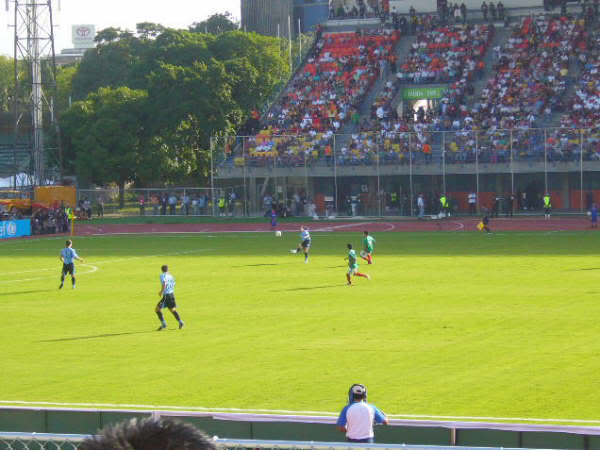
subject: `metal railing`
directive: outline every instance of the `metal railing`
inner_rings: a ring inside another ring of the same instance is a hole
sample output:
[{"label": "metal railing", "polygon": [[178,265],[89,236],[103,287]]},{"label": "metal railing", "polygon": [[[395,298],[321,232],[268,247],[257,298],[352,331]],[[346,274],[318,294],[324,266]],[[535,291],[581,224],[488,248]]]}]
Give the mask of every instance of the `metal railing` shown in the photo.
[{"label": "metal railing", "polygon": [[[270,449],[285,450],[337,450],[362,449],[374,448],[379,449],[426,450],[500,450],[501,447],[483,447],[437,446],[397,444],[371,444],[334,442],[294,441],[266,440],[220,439],[215,437],[214,442],[219,449],[261,449],[266,450]],[[20,433],[0,432],[0,448],[8,450],[78,450],[79,444],[92,435],[81,435],[38,433]],[[502,450],[517,450],[503,447]]]},{"label": "metal railing", "polygon": [[600,203],[600,183],[596,174],[600,169],[600,129],[539,128],[535,129],[514,129],[401,132],[364,132],[351,135],[324,133],[274,135],[265,130],[256,136],[219,137],[212,141],[213,187],[215,191],[237,185],[238,198],[246,199],[245,211],[252,215],[261,214],[269,205],[269,197],[293,210],[300,196],[303,205],[315,203],[317,214],[352,215],[350,205],[359,203],[358,214],[378,216],[393,215],[415,215],[417,197],[422,194],[432,213],[436,212],[439,195],[446,192],[454,204],[455,212],[468,212],[468,193],[477,194],[479,207],[492,209],[498,196],[504,202],[512,195],[511,212],[529,212],[541,209],[543,194],[550,193],[554,209],[578,212],[588,210],[592,203]]}]

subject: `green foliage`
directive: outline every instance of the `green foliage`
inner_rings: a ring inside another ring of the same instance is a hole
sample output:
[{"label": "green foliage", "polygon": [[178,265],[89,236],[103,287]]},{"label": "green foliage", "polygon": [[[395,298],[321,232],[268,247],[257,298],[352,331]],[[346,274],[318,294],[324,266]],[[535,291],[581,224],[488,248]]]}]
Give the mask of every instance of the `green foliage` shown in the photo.
[{"label": "green foliage", "polygon": [[0,112],[9,112],[12,107],[12,98],[14,94],[14,59],[0,55]]},{"label": "green foliage", "polygon": [[125,183],[136,181],[142,183],[152,180],[159,175],[161,163],[155,152],[145,151],[146,136],[145,127],[148,120],[146,114],[147,92],[121,87],[116,89],[108,88],[100,88],[97,93],[90,94],[85,101],[76,102],[63,116],[62,127],[65,137],[65,146],[68,150],[66,159],[73,162],[75,171],[84,181],[101,185],[109,183],[117,183],[122,189]]},{"label": "green foliage", "polygon": [[224,13],[218,13],[201,22],[196,22],[191,26],[189,27],[190,31],[202,33],[215,34],[215,35],[230,31],[234,31],[239,29],[239,23],[235,21],[231,13],[229,11]]},{"label": "green foliage", "polygon": [[[132,176],[120,177],[138,183],[180,182],[184,180],[203,182],[209,175],[209,152],[211,136],[232,133],[246,121],[253,109],[262,107],[289,74],[288,62],[280,51],[278,39],[237,31],[237,25],[219,28],[220,32],[214,34],[184,30],[166,29],[158,24],[145,22],[137,25],[137,35],[117,28],[109,28],[99,32],[97,37],[98,47],[87,51],[81,63],[74,69],[65,69],[59,73],[59,107],[65,108],[66,91],[71,87],[73,99],[82,102],[67,113],[67,118],[78,118],[89,106],[97,103],[99,94],[104,87],[115,91],[122,87],[147,93],[147,98],[136,111],[138,124],[145,129],[144,144],[147,154],[163,162],[158,178],[150,181],[144,174],[148,171],[142,168]],[[118,120],[106,121],[93,137],[87,136],[86,121],[70,120],[64,128],[66,154],[75,155],[89,146],[83,139],[100,140],[102,132],[112,136],[120,135]],[[89,173],[87,163],[71,165],[70,169],[91,182],[98,183],[107,178],[102,172]],[[211,25],[231,17],[226,14],[208,19]],[[201,29],[200,24],[195,24],[191,30]],[[118,168],[107,165],[107,172]],[[83,161],[83,154],[73,160]]]}]

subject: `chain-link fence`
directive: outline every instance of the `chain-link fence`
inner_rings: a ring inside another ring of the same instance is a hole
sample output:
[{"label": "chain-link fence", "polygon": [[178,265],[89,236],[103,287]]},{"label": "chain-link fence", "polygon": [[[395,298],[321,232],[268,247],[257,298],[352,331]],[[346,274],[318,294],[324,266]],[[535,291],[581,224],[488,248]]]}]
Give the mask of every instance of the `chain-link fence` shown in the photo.
[{"label": "chain-link fence", "polygon": [[[425,450],[500,450],[500,448],[486,447],[427,446],[423,445],[356,443],[316,442],[312,441],[281,441],[222,439],[215,438],[214,442],[219,449],[226,450],[252,449],[271,450],[344,450],[373,448],[384,449]],[[36,433],[32,434],[20,433],[0,433],[0,450],[77,450],[82,441],[89,436],[85,435],[67,435]],[[516,450],[504,447],[503,450]]]},{"label": "chain-link fence", "polygon": [[[417,214],[417,203],[423,201],[427,213],[437,213],[440,208],[440,196],[445,192],[450,202],[450,209],[456,213],[474,213],[485,208],[497,214],[529,213],[541,211],[544,194],[549,193],[553,209],[568,212],[584,212],[600,199],[600,129],[547,128],[543,129],[511,129],[403,132],[363,132],[350,135],[323,133],[276,135],[271,130],[264,130],[257,135],[214,138],[212,144],[214,190],[234,189],[244,205],[244,212],[249,215],[262,215],[273,206],[289,215],[351,216],[364,215],[387,216],[409,216]],[[475,198],[475,208],[470,206],[469,197]]]}]

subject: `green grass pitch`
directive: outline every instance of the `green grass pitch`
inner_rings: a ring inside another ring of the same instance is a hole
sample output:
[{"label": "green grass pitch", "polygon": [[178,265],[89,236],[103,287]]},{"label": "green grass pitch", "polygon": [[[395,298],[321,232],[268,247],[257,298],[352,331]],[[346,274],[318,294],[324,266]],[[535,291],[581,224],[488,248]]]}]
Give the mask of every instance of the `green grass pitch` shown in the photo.
[{"label": "green grass pitch", "polygon": [[[58,290],[62,238],[0,242],[0,281],[2,364],[1,401],[134,404],[302,411],[338,411],[343,405],[349,385],[358,381],[369,386],[369,399],[389,414],[571,419],[598,419],[600,351],[600,234],[590,232],[477,234],[479,233],[378,233],[374,266],[359,265],[373,280],[356,279],[353,288],[345,286],[345,246],[348,241],[360,247],[360,233],[314,233],[310,263],[305,265],[301,256],[288,253],[298,240],[297,233],[285,233],[280,239],[269,233],[76,237],[74,246],[89,265],[78,264],[78,288]],[[169,311],[164,311],[169,329],[156,333],[158,322],[153,310],[158,300],[160,266],[167,263],[176,279],[176,300],[186,327],[180,331]]]}]

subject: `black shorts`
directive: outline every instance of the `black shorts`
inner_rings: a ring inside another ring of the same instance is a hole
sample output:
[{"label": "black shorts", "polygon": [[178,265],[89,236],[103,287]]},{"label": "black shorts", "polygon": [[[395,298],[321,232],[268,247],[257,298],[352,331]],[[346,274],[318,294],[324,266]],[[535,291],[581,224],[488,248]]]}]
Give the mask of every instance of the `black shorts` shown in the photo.
[{"label": "black shorts", "polygon": [[551,214],[551,207],[545,207],[545,214]]},{"label": "black shorts", "polygon": [[176,308],[176,303],[175,299],[174,294],[164,294],[162,299],[161,300],[158,305],[160,309],[167,308],[172,309]]},{"label": "black shorts", "polygon": [[74,263],[69,263],[71,264],[63,264],[62,273],[65,277],[68,273],[69,274],[74,277],[75,271]]},{"label": "black shorts", "polygon": [[311,240],[309,239],[305,239],[301,244],[302,248],[310,248],[311,244]]}]

